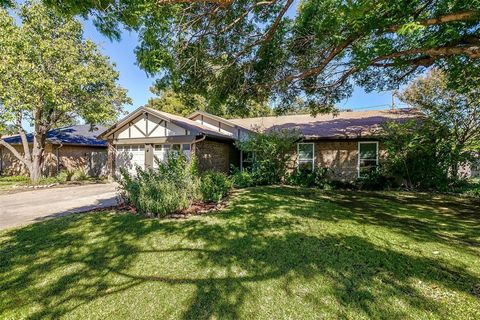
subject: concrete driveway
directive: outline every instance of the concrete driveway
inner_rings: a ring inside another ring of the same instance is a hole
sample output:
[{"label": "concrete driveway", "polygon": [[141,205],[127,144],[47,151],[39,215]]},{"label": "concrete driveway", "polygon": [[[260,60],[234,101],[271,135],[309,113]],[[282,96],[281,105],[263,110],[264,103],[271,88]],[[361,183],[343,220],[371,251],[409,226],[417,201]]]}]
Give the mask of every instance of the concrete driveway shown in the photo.
[{"label": "concrete driveway", "polygon": [[0,195],[0,229],[9,228],[74,213],[78,213],[88,211],[93,209],[113,206],[117,204],[115,184],[96,184],[92,185],[75,186],[41,189],[10,194]]}]

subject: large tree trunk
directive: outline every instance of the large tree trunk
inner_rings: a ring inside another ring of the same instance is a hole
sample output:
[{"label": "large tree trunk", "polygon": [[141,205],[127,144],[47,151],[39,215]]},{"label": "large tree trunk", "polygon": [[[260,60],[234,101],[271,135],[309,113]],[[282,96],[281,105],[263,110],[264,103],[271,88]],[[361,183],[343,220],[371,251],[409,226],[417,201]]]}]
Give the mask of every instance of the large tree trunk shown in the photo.
[{"label": "large tree trunk", "polygon": [[42,176],[42,172],[44,156],[45,145],[45,141],[46,135],[37,133],[34,135],[32,151],[32,158],[31,165],[29,169],[31,182],[34,184],[38,183]]}]

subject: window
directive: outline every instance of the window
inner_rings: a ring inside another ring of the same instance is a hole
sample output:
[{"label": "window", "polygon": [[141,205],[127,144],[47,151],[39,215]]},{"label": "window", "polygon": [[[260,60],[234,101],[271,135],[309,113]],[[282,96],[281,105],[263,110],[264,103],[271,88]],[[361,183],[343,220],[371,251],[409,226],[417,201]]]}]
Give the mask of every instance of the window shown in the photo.
[{"label": "window", "polygon": [[303,171],[313,171],[314,169],[314,143],[298,143],[297,147],[298,157],[298,162],[297,164],[298,170]]},{"label": "window", "polygon": [[182,149],[182,153],[186,156],[187,159],[190,159],[191,147],[191,145],[189,144],[182,144],[181,149]]},{"label": "window", "polygon": [[376,169],[378,165],[378,142],[359,142],[358,147],[358,176],[362,175]]},{"label": "window", "polygon": [[256,152],[241,151],[241,170],[246,170],[250,169],[255,161],[256,156],[255,153]]}]

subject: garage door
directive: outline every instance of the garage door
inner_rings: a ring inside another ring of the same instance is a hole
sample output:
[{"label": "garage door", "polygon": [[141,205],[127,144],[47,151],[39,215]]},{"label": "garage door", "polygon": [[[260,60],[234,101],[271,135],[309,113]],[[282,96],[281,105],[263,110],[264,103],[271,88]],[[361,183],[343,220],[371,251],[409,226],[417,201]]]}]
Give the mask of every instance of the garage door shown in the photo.
[{"label": "garage door", "polygon": [[[164,162],[167,158],[168,154],[171,152],[180,152],[180,149],[181,150],[183,154],[188,158],[186,159],[190,159],[191,148],[191,144],[162,144],[160,145],[155,145],[154,148],[154,157],[160,161],[160,162]],[[158,167],[157,162],[158,161],[154,160],[153,167],[156,168]]]},{"label": "garage door", "polygon": [[128,170],[130,174],[136,174],[136,170],[137,166],[145,170],[145,149],[143,145],[127,145],[123,146],[117,146],[116,151],[116,173],[119,174],[122,167]]}]

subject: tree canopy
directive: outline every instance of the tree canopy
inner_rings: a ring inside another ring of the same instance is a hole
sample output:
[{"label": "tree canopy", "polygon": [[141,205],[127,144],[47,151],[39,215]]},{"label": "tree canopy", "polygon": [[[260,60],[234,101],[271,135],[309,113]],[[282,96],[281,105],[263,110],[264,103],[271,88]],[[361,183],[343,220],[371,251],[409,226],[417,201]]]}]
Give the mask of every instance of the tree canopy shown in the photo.
[{"label": "tree canopy", "polygon": [[[0,9],[0,123],[6,127],[14,125],[22,140],[23,154],[1,139],[0,144],[9,149],[29,169],[33,181],[38,180],[43,161],[43,154],[47,132],[54,128],[70,124],[80,118],[90,124],[113,122],[122,111],[122,105],[131,101],[126,94],[126,90],[117,85],[118,75],[109,59],[101,54],[93,41],[84,40],[81,23],[75,19],[62,16],[37,2],[28,1],[15,10],[16,19],[5,9]],[[27,141],[25,125],[33,128],[33,141],[31,147]]]},{"label": "tree canopy", "polygon": [[404,123],[396,122],[388,123],[385,127],[387,134],[384,144],[387,156],[383,165],[388,173],[404,178],[406,185],[411,188],[432,188],[438,190],[446,190],[457,182],[460,165],[478,161],[478,153],[480,149],[480,93],[478,89],[462,90],[455,90],[448,87],[448,81],[444,72],[434,69],[424,76],[414,80],[399,96],[402,101],[417,109],[422,117]]},{"label": "tree canopy", "polygon": [[354,85],[363,86],[367,91],[397,88],[428,68],[435,67],[444,71],[451,86],[459,83],[476,85],[480,79],[479,56],[480,0],[376,0],[354,1],[328,0],[206,0],[127,0],[123,1],[105,0],[99,1],[43,0],[65,13],[92,16],[97,27],[112,38],[119,38],[123,27],[139,31],[139,42],[136,52],[139,65],[150,74],[158,76],[158,88],[173,88],[176,92],[201,94],[211,103],[226,103],[240,109],[253,100],[263,102],[269,100],[278,107],[290,106],[291,101],[299,97],[304,98],[312,112],[327,111],[338,101],[351,95]]},{"label": "tree canopy", "polygon": [[170,89],[160,90],[154,86],[150,90],[158,96],[150,99],[149,99],[146,105],[148,107],[166,112],[183,116],[187,116],[191,114],[195,111],[203,111],[226,118],[258,117],[263,116],[268,116],[273,114],[273,110],[265,103],[260,103],[253,101],[247,106],[244,108],[238,109],[229,107],[227,104],[211,104],[202,96],[198,94],[184,94],[176,92]]},{"label": "tree canopy", "polygon": [[399,96],[402,101],[417,109],[423,113],[425,117],[433,121],[435,126],[440,126],[446,128],[452,141],[452,145],[460,152],[469,151],[480,152],[480,89],[476,88],[471,88],[468,90],[455,90],[448,87],[448,81],[444,72],[437,70],[431,70],[426,76],[418,78],[409,85]]}]

